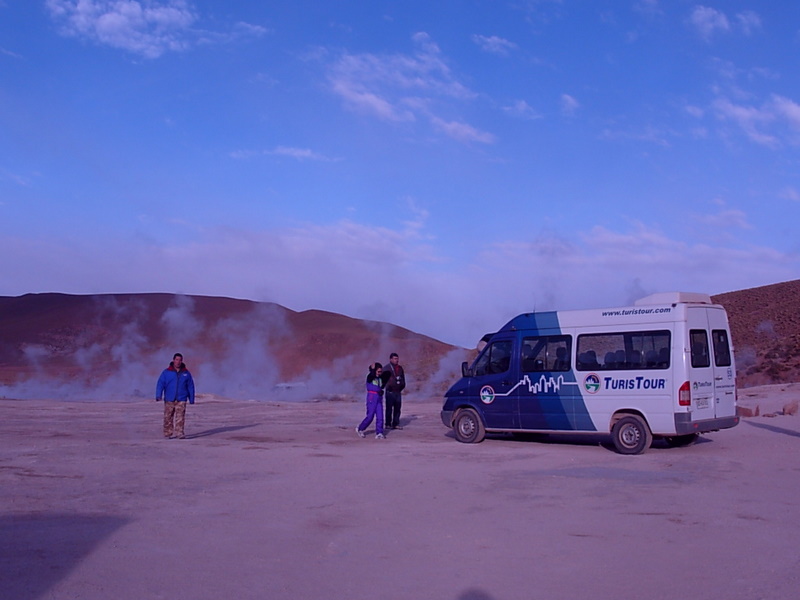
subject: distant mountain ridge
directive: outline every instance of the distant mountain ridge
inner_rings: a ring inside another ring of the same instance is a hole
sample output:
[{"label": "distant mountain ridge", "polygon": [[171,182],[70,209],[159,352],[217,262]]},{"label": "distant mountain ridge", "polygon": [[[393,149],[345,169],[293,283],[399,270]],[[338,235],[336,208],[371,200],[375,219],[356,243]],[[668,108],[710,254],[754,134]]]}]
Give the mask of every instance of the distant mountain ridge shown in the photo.
[{"label": "distant mountain ridge", "polygon": [[[277,394],[328,397],[360,391],[362,377],[371,361],[387,361],[390,352],[398,352],[418,393],[439,396],[459,375],[461,361],[474,357],[475,351],[456,347],[388,323],[358,319],[320,310],[293,311],[277,304],[220,297],[188,296],[162,293],[85,295],[46,293],[0,298],[0,384],[31,394],[149,396],[156,377],[176,350],[185,353],[187,363],[209,393],[241,398],[271,399]],[[728,311],[736,353],[738,380],[740,387],[800,381],[800,279],[711,297]]]},{"label": "distant mountain ridge", "polygon": [[76,395],[101,392],[122,395],[151,395],[149,388],[176,350],[182,352],[193,374],[209,393],[241,398],[268,399],[278,390],[287,398],[289,391],[314,396],[346,394],[362,388],[368,365],[376,360],[388,362],[389,352],[399,352],[413,382],[437,381],[440,360],[454,351],[457,360],[454,367],[441,377],[453,377],[466,351],[388,323],[358,319],[319,310],[296,312],[276,304],[220,297],[188,296],[158,293],[138,294],[76,295],[46,293],[0,298],[0,384],[38,386],[45,395],[49,388]]},{"label": "distant mountain ridge", "polygon": [[738,384],[743,387],[788,382],[800,382],[800,279],[712,296],[712,300],[724,306],[729,316],[735,348]]}]

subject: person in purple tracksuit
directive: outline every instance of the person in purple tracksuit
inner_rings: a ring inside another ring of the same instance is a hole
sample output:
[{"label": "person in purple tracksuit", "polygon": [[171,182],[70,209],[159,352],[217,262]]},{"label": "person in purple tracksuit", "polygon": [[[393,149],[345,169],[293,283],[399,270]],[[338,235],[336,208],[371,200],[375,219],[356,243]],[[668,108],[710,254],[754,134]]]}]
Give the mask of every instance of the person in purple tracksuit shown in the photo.
[{"label": "person in purple tracksuit", "polygon": [[370,365],[368,374],[366,378],[366,416],[356,428],[357,433],[362,439],[366,436],[365,432],[366,428],[370,425],[373,419],[376,419],[376,439],[384,439],[384,425],[383,404],[382,399],[383,393],[381,377],[382,371],[382,364],[377,362]]}]

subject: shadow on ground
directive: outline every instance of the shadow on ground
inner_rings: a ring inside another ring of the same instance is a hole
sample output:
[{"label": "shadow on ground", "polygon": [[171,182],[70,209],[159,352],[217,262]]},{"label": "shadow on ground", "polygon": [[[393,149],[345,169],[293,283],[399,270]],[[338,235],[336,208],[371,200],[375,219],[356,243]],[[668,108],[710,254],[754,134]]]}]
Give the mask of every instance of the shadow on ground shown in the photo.
[{"label": "shadow on ground", "polygon": [[42,596],[52,587],[71,572],[99,544],[118,529],[128,523],[128,519],[120,517],[72,514],[47,513],[31,515],[0,515],[0,586],[3,598],[19,600],[33,600]]}]

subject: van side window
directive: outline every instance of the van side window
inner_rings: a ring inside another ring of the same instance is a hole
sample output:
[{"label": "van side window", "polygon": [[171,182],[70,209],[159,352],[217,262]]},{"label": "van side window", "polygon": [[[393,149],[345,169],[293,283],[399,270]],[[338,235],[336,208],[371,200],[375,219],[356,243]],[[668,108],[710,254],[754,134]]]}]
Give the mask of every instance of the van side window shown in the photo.
[{"label": "van side window", "polygon": [[671,333],[667,330],[659,331],[635,331],[578,335],[577,352],[579,358],[577,367],[578,371],[597,370],[635,370],[668,369],[670,364]]},{"label": "van side window", "polygon": [[691,364],[693,368],[702,368],[710,366],[710,360],[707,330],[690,330],[690,340]]},{"label": "van side window", "polygon": [[503,341],[497,341],[489,345],[475,363],[474,372],[476,376],[503,373],[509,370],[512,351],[512,340],[505,340]]},{"label": "van side window", "polygon": [[571,336],[542,336],[540,337],[527,337],[523,339],[521,351],[521,370],[526,373],[544,371],[570,371]]},{"label": "van side window", "polygon": [[712,339],[716,366],[721,367],[731,366],[731,358],[730,347],[726,330],[712,330]]}]

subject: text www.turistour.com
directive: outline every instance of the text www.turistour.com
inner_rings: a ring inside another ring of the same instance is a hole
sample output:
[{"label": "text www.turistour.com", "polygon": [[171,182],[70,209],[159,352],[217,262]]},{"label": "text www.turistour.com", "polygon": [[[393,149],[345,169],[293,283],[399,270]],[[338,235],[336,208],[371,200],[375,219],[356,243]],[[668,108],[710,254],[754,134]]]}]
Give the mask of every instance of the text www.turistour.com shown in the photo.
[{"label": "text www.turistour.com", "polygon": [[602,317],[623,316],[642,315],[668,313],[672,311],[672,307],[660,307],[656,308],[637,308],[620,310],[610,311],[602,311]]}]

